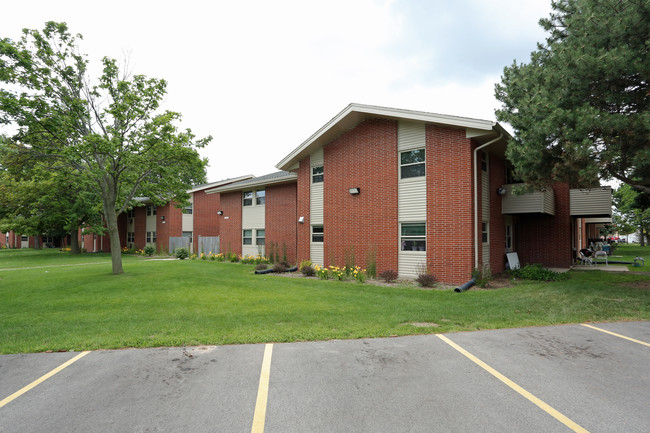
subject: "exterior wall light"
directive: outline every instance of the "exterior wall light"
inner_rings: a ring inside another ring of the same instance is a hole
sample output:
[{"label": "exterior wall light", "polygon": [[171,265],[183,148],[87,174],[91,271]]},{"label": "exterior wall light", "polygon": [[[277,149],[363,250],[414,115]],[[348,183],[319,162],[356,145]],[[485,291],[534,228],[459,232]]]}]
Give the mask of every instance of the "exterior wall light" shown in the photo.
[{"label": "exterior wall light", "polygon": [[302,217],[299,217],[298,222],[302,224],[304,224],[305,220],[304,216],[300,216]]},{"label": "exterior wall light", "polygon": [[354,188],[349,188],[349,193],[352,195],[356,195],[360,194],[360,188],[356,187]]},{"label": "exterior wall light", "polygon": [[218,211],[217,214],[219,215],[223,215],[223,211]]},{"label": "exterior wall light", "polygon": [[500,186],[497,190],[497,194],[502,196],[506,195],[507,191],[505,188],[501,187]]}]

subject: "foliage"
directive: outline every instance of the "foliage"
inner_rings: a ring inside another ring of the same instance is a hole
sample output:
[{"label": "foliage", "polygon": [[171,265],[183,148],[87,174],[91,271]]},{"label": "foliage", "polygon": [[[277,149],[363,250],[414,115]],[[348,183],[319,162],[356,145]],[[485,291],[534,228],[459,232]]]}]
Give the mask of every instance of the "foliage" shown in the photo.
[{"label": "foliage", "polygon": [[260,263],[255,266],[255,270],[266,270],[268,268],[268,264],[266,263]]},{"label": "foliage", "polygon": [[472,276],[476,281],[476,285],[481,288],[489,287],[489,283],[492,279],[492,272],[489,266],[486,265],[481,268],[475,268],[472,272]]},{"label": "foliage", "polygon": [[650,3],[646,0],[560,0],[552,2],[553,12],[549,18],[540,20],[540,25],[549,33],[545,44],[539,44],[527,64],[513,64],[505,69],[501,82],[496,87],[496,97],[503,105],[496,113],[498,120],[509,123],[514,128],[515,136],[508,146],[506,155],[514,165],[517,176],[533,187],[543,188],[559,180],[576,187],[591,187],[598,184],[598,177],[616,179],[646,193],[650,193],[650,149],[647,144],[650,127],[650,91],[647,84],[650,73],[650,59],[647,42],[650,31]]},{"label": "foliage", "polygon": [[619,227],[619,232],[626,234],[639,231],[641,235],[641,242],[643,247],[645,241],[645,237],[650,234],[650,207],[646,206],[642,195],[637,192],[628,185],[621,185],[618,189],[614,191],[613,198],[615,209],[615,221]]},{"label": "foliage", "polygon": [[310,265],[305,265],[300,268],[300,272],[306,277],[311,277],[316,275],[316,272],[314,268]]},{"label": "foliage", "polygon": [[178,259],[183,260],[189,257],[189,252],[187,248],[181,247],[183,248],[177,248],[174,252],[174,256]]},{"label": "foliage", "polygon": [[509,270],[511,277],[537,281],[561,281],[569,279],[569,274],[556,272],[543,268],[542,264],[528,264],[522,268]]},{"label": "foliage", "polygon": [[280,262],[273,265],[273,272],[280,273],[286,272],[288,269],[288,268],[285,263],[286,262]]},{"label": "foliage", "polygon": [[415,280],[420,286],[425,287],[433,287],[436,283],[436,279],[434,275],[428,272],[426,273],[419,274]]},{"label": "foliage", "polygon": [[327,268],[326,267],[322,267],[318,265],[314,265],[314,269],[318,278],[322,280],[326,280],[330,278],[329,272]]},{"label": "foliage", "polygon": [[392,283],[396,281],[398,277],[398,273],[396,271],[392,270],[383,270],[378,276],[379,278],[383,280],[387,283]]},{"label": "foliage", "polygon": [[117,225],[117,216],[134,204],[134,197],[149,197],[156,205],[172,200],[182,203],[187,199],[186,189],[193,184],[204,182],[206,161],[199,157],[197,149],[206,145],[211,138],[196,140],[190,130],[179,131],[175,124],[181,117],[179,113],[168,111],[160,112],[160,104],[166,93],[167,82],[142,75],[131,76],[122,70],[115,59],[103,58],[103,72],[94,85],[90,82],[86,57],[79,53],[77,40],[82,36],[72,36],[64,23],[47,22],[43,31],[25,29],[19,41],[0,39],[0,80],[5,86],[0,92],[0,122],[14,126],[17,132],[6,139],[2,146],[52,165],[59,164],[78,174],[101,200],[96,203],[101,205],[111,244],[113,274],[123,273]]},{"label": "foliage", "polygon": [[367,252],[366,263],[367,264],[366,271],[368,278],[375,278],[377,275],[377,249],[375,245]]},{"label": "foliage", "polygon": [[155,249],[154,245],[148,244],[143,248],[143,251],[146,256],[151,256],[155,254]]},{"label": "foliage", "polygon": [[361,269],[359,266],[355,266],[352,270],[351,275],[358,283],[363,283],[366,281],[367,277],[367,272],[365,269]]}]

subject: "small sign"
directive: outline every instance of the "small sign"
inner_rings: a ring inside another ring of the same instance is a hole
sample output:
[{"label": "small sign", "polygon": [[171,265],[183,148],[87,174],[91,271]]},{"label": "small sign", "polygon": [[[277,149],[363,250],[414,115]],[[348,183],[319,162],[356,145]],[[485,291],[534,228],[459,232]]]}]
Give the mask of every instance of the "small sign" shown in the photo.
[{"label": "small sign", "polygon": [[227,216],[223,218],[226,220],[230,218]]},{"label": "small sign", "polygon": [[520,267],[519,259],[518,258],[518,254],[515,252],[511,253],[506,253],[509,267],[509,269],[519,269]]}]

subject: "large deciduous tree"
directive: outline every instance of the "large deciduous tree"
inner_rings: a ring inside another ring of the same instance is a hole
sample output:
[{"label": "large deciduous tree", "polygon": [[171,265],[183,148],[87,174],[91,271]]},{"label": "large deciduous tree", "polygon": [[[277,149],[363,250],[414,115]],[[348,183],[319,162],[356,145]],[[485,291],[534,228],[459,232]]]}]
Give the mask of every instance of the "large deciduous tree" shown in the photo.
[{"label": "large deciduous tree", "polygon": [[111,247],[113,273],[123,273],[117,220],[119,215],[134,204],[134,197],[146,196],[158,201],[176,200],[181,202],[187,199],[186,191],[190,185],[205,181],[205,161],[199,155],[197,149],[207,144],[212,137],[196,140],[190,130],[180,131],[175,124],[180,120],[180,113],[160,110],[160,104],[166,93],[166,81],[139,75],[131,75],[120,69],[115,59],[103,58],[103,72],[95,84],[91,84],[88,75],[88,62],[78,49],[79,35],[71,35],[65,23],[48,22],[43,30],[24,30],[21,40],[0,39],[0,82],[7,84],[0,92],[0,122],[12,125],[16,132],[9,137],[9,141],[35,158],[58,162],[85,179],[82,185],[92,185],[100,198]]},{"label": "large deciduous tree", "polygon": [[496,97],[503,105],[496,113],[498,119],[514,127],[514,137],[507,148],[507,156],[514,165],[517,175],[533,187],[544,187],[555,181],[567,182],[576,187],[590,187],[596,185],[599,177],[605,179],[615,178],[650,196],[650,145],[648,140],[650,131],[649,102],[650,58],[648,54],[650,35],[650,2],[646,0],[560,0],[552,2],[553,11],[548,19],[540,19],[540,24],[549,34],[545,44],[538,44],[538,49],[531,54],[530,62],[505,68],[501,83],[496,85]]},{"label": "large deciduous tree", "polygon": [[636,232],[640,234],[640,238],[641,246],[645,246],[645,238],[650,235],[650,208],[647,202],[647,196],[637,192],[629,185],[623,185],[614,191],[613,198],[615,209],[614,219],[617,224],[625,234]]}]

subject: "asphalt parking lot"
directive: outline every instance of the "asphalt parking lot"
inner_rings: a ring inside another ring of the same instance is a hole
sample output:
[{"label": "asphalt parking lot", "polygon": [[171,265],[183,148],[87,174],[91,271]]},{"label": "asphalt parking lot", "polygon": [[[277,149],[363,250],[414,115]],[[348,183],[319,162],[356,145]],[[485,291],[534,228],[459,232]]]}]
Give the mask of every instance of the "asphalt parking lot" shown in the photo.
[{"label": "asphalt parking lot", "polygon": [[299,343],[117,350],[74,353],[0,355],[0,432],[255,432],[568,432],[648,432],[650,424],[650,322],[629,322],[590,325],[573,325],[392,338]]}]

